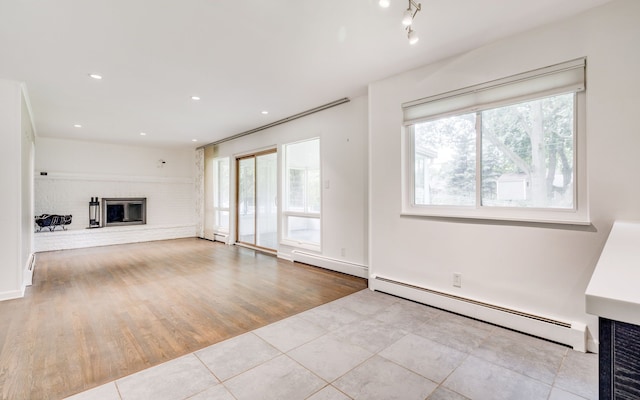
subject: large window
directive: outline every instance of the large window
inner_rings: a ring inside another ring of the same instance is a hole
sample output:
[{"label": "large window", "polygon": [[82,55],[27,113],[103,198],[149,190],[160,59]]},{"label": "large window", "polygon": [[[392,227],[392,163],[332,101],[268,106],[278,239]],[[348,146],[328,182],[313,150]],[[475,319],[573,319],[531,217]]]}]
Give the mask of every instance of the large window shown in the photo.
[{"label": "large window", "polygon": [[320,221],[321,203],[320,149],[320,140],[318,138],[309,140],[283,145],[284,184],[283,227],[283,241],[290,244],[306,246],[313,248],[319,248],[321,240],[321,225]]},{"label": "large window", "polygon": [[222,233],[229,233],[229,216],[230,210],[229,206],[230,196],[230,170],[229,157],[223,158],[215,159],[213,164],[214,174],[213,190],[214,222],[214,231]]},{"label": "large window", "polygon": [[584,129],[579,121],[583,116],[584,60],[578,60],[467,89],[405,104],[405,163],[408,173],[405,174],[403,212],[407,214],[587,224],[586,192],[584,188],[584,146],[581,140]]}]

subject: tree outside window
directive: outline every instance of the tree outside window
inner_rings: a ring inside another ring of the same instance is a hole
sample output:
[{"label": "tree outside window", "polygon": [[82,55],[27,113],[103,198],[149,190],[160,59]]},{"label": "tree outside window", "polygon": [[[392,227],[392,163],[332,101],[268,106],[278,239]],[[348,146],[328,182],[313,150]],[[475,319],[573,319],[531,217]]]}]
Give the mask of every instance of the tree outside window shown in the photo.
[{"label": "tree outside window", "polygon": [[449,116],[413,125],[414,195],[414,205],[547,208],[570,209],[574,207],[574,155],[575,133],[574,113],[575,93],[570,93],[459,115]]}]

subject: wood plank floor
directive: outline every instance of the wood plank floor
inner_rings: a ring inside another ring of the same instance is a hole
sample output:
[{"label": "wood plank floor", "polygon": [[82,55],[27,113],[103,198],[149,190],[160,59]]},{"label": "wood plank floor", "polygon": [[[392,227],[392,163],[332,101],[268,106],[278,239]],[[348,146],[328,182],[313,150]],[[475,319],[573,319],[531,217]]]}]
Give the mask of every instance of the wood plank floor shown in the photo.
[{"label": "wood plank floor", "polygon": [[347,295],[367,287],[364,279],[285,261],[247,249],[196,239],[173,240],[41,253],[37,255],[33,286],[29,287],[24,298],[0,302],[0,399],[60,399],[202,348]]}]

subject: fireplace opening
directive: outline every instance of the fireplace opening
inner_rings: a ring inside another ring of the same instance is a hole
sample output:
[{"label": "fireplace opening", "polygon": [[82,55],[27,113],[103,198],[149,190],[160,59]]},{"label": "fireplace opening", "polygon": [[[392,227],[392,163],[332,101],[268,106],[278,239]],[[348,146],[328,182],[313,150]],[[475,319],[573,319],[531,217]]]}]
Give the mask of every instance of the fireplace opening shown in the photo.
[{"label": "fireplace opening", "polygon": [[116,226],[127,225],[146,224],[146,198],[102,198],[102,214],[103,226]]}]

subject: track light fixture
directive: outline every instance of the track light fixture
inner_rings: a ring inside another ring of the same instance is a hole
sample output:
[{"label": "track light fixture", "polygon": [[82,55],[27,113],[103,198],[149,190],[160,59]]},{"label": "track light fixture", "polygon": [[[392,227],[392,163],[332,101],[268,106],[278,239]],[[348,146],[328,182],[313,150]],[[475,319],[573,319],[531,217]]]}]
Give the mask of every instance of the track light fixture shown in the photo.
[{"label": "track light fixture", "polygon": [[[407,36],[410,44],[412,45],[418,42],[419,38],[415,32],[412,28],[412,24],[415,17],[418,12],[421,11],[421,4],[413,0],[408,0],[408,8],[404,11],[402,20],[401,21],[403,25],[407,31]],[[390,0],[379,0],[379,5],[384,8],[388,8],[390,4]]]},{"label": "track light fixture", "polygon": [[410,44],[412,45],[418,42],[419,38],[415,32],[415,31],[412,30],[410,26],[409,26],[407,30],[408,30],[408,39]]},{"label": "track light fixture", "polygon": [[421,4],[417,3],[413,0],[408,0],[408,7],[406,11],[405,11],[403,15],[402,24],[405,26],[409,26],[411,25],[416,14],[420,11],[421,11]]}]

